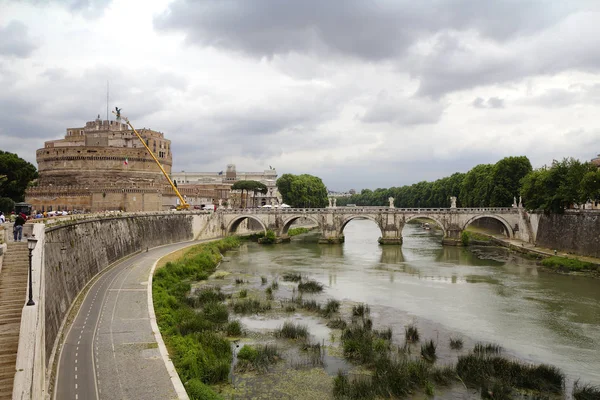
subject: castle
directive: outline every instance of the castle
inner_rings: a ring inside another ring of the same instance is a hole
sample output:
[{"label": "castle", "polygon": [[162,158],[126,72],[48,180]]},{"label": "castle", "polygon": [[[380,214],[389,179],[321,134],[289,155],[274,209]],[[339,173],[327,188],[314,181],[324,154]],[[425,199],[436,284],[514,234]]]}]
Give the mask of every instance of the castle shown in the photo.
[{"label": "castle", "polygon": [[[64,139],[47,141],[36,153],[39,176],[37,185],[26,190],[25,201],[39,212],[60,210],[94,212],[110,210],[137,211],[155,211],[173,208],[180,201],[152,157],[129,126],[118,121],[101,120],[99,116],[96,120],[87,122],[84,127],[68,128]],[[275,181],[277,174],[274,169],[260,173],[236,173],[235,165],[229,165],[226,173],[171,173],[172,163],[171,142],[160,132],[144,128],[137,131],[157,158],[165,171],[178,185],[178,190],[188,203],[194,208],[228,203],[231,185],[237,180],[244,179],[260,180],[270,188],[269,194],[257,198],[258,205],[276,202],[278,197]],[[236,196],[233,192],[232,203]]]}]

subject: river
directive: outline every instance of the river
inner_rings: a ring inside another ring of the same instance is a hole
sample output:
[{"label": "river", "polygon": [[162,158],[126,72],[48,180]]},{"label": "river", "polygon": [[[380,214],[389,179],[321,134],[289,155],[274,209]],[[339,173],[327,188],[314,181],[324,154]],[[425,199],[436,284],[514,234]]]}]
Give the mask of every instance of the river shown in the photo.
[{"label": "river", "polygon": [[[301,235],[288,244],[264,246],[253,243],[243,244],[239,251],[228,254],[228,262],[222,264],[222,268],[235,274],[243,273],[251,277],[268,276],[270,281],[288,271],[298,272],[324,284],[325,292],[315,297],[322,301],[332,297],[346,303],[361,302],[370,304],[375,327],[393,327],[393,341],[400,344],[404,341],[404,326],[410,322],[417,325],[424,339],[434,339],[437,343],[441,362],[456,362],[457,352],[449,348],[449,337],[462,337],[467,352],[476,342],[497,343],[503,347],[504,353],[526,361],[556,365],[566,373],[568,387],[576,379],[595,384],[600,382],[600,281],[584,277],[559,275],[541,271],[533,261],[497,247],[466,248],[441,246],[441,232],[424,230],[418,225],[406,225],[403,231],[404,242],[402,246],[378,246],[380,231],[372,221],[356,220],[345,227],[345,243],[341,245],[324,245],[316,243],[318,233]],[[244,322],[250,330],[268,322],[246,318]],[[292,293],[284,284],[277,297],[291,297]]]}]

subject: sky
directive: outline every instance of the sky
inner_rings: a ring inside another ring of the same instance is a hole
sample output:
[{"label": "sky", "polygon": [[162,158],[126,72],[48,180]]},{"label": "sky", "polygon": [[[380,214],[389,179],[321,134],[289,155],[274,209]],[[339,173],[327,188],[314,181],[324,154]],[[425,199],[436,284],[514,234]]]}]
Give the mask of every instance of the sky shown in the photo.
[{"label": "sky", "polygon": [[0,149],[12,152],[35,164],[35,152],[46,140],[61,139],[69,127],[78,127],[107,113],[107,81],[109,85],[109,108],[119,107],[135,126],[162,131],[172,141],[173,171],[204,172],[224,170],[227,164],[236,164],[238,171],[260,171],[273,166],[280,173],[319,175],[331,191],[407,185],[467,171],[479,163],[494,163],[505,156],[528,156],[535,169],[568,156],[588,161],[600,152],[600,1],[594,0],[409,0],[0,0]]}]

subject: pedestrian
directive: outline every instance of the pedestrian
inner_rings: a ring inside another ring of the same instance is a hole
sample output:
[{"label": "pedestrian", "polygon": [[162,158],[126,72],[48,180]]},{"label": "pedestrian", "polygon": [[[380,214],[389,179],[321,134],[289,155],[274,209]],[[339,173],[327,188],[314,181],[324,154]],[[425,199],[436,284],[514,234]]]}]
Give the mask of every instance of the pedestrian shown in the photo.
[{"label": "pedestrian", "polygon": [[3,213],[3,212],[0,211],[0,223],[5,223],[6,221],[6,219]]},{"label": "pedestrian", "polygon": [[26,218],[25,214],[22,213],[17,216],[13,227],[14,241],[21,241],[22,237],[23,226],[26,222]]}]

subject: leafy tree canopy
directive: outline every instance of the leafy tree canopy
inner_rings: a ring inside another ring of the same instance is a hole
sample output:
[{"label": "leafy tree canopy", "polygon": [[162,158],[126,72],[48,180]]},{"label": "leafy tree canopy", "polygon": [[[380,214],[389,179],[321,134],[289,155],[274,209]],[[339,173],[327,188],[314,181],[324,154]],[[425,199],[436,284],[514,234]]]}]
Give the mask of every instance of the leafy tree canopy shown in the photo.
[{"label": "leafy tree canopy", "polygon": [[4,177],[0,181],[0,197],[4,197],[9,198],[16,202],[23,201],[24,199],[25,190],[32,181],[38,177],[38,174],[35,166],[19,157],[16,154],[0,150],[0,177]]},{"label": "leafy tree canopy", "polygon": [[288,174],[284,174],[276,182],[278,189],[282,196],[283,202],[293,207],[302,207],[321,208],[328,206],[327,194],[327,190],[324,184],[320,178],[306,174],[298,175]]}]

